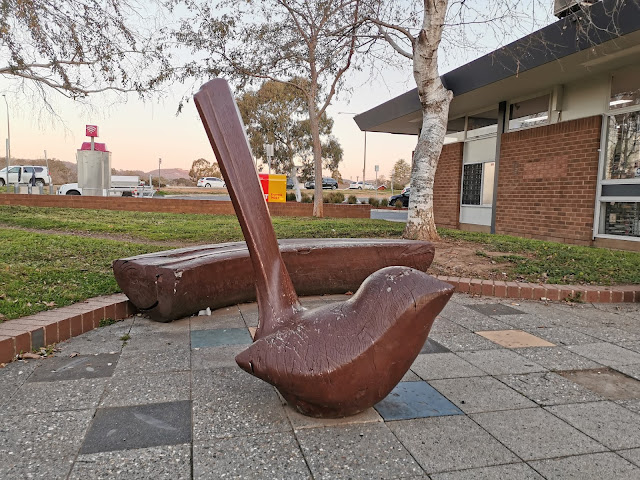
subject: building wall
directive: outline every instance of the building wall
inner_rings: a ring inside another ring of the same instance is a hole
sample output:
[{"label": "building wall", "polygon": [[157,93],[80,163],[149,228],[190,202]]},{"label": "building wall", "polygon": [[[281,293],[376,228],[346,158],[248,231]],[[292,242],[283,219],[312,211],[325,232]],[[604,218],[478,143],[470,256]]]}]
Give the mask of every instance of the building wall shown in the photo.
[{"label": "building wall", "polygon": [[591,116],[600,114],[604,112],[608,104],[610,91],[610,73],[602,73],[591,77],[583,78],[576,82],[569,83],[564,85],[562,108],[561,117],[561,121],[567,121]]},{"label": "building wall", "polygon": [[591,117],[507,133],[502,136],[501,143],[496,220],[496,233],[585,245],[591,244],[596,191],[601,127],[601,116]]},{"label": "building wall", "polygon": [[452,228],[458,228],[459,224],[461,181],[462,171],[463,151],[464,143],[461,142],[444,145],[443,147],[436,171],[434,183],[434,212],[436,225],[439,227]]}]

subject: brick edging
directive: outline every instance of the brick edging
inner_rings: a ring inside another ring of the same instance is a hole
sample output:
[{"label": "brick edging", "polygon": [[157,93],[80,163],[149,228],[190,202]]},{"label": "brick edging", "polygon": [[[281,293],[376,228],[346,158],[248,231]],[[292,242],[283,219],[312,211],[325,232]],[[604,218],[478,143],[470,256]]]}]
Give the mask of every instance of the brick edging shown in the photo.
[{"label": "brick edging", "polygon": [[69,339],[98,327],[101,320],[107,319],[118,320],[124,319],[136,313],[137,309],[123,293],[109,296],[92,298],[86,301],[20,318],[0,323],[0,363],[6,363],[15,359],[16,355]]},{"label": "brick edging", "polygon": [[640,302],[640,285],[608,286],[573,285],[560,285],[473,279],[461,277],[437,276],[435,277],[454,286],[456,292],[482,296],[489,296],[501,298],[556,301],[571,300],[592,303],[626,303]]},{"label": "brick edging", "polygon": [[[42,312],[34,315],[0,323],[0,363],[7,363],[15,359],[16,355],[69,339],[98,327],[102,319],[122,320],[136,313],[137,309],[123,293],[109,296],[97,297],[69,306]],[[497,281],[444,276],[435,277],[454,286],[457,292],[483,296],[516,299],[560,301],[569,299],[591,303],[607,303],[640,302],[640,285],[616,286],[607,287],[603,286],[551,285],[529,283]]]}]

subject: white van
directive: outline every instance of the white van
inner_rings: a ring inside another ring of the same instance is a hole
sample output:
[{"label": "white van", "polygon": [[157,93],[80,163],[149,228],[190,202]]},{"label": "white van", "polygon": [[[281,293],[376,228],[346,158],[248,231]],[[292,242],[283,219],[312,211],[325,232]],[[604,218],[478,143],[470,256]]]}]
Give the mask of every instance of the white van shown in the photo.
[{"label": "white van", "polygon": [[[29,166],[31,165],[21,166],[17,165],[9,167],[8,183],[11,184],[19,183],[20,184],[47,185],[53,183],[47,167],[43,166]],[[7,182],[7,167],[0,169],[0,187],[5,186]]]}]

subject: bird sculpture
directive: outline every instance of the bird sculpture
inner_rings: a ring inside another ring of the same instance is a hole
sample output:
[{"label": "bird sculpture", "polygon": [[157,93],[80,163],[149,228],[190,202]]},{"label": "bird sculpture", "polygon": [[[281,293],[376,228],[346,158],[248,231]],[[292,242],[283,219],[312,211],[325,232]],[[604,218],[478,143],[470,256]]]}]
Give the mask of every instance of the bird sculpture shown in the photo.
[{"label": "bird sculpture", "polygon": [[259,315],[259,321],[253,343],[236,357],[237,364],[247,372],[275,386],[287,402],[303,414],[314,417],[335,418],[356,414],[372,406],[384,398],[403,377],[419,353],[426,340],[432,324],[453,293],[453,287],[411,267],[396,266],[386,267],[370,275],[353,296],[343,302],[312,309],[302,308],[280,252],[239,112],[228,84],[224,79],[214,79],[203,85],[193,98],[216,156],[246,241],[254,271]]}]

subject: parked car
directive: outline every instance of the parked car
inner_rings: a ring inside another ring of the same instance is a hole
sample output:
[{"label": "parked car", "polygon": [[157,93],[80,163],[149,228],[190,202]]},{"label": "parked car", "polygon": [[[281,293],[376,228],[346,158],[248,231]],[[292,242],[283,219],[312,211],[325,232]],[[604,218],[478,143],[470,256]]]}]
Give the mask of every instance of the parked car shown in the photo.
[{"label": "parked car", "polygon": [[372,184],[360,181],[356,182],[354,182],[350,184],[349,189],[358,189],[363,190],[361,189],[370,190],[375,190],[375,186]]},{"label": "parked car", "polygon": [[202,177],[197,182],[197,187],[212,188],[225,188],[226,186],[225,181],[217,177]]},{"label": "parked car", "polygon": [[[338,189],[338,183],[335,179],[327,177],[323,177],[322,182],[322,188],[325,189]],[[315,187],[315,180],[313,180],[305,183],[305,188],[310,189],[314,189]]]},{"label": "parked car", "polygon": [[295,186],[293,179],[289,177],[287,177],[286,180],[286,189],[293,189]]},{"label": "parked car", "polygon": [[[13,184],[17,183],[21,184],[46,185],[52,183],[51,177],[47,167],[45,166],[32,166],[28,165],[24,166],[16,165],[9,167],[9,173],[8,178],[9,184]],[[0,170],[0,187],[5,186],[7,179],[7,169],[6,167]]]},{"label": "parked car", "polygon": [[405,188],[402,193],[395,195],[391,196],[389,200],[389,206],[395,206],[398,201],[402,202],[402,206],[404,207],[408,207],[409,201],[410,191],[409,193],[409,188]]}]

